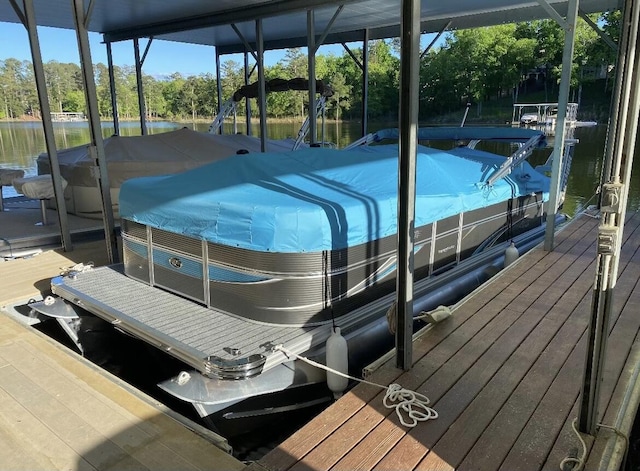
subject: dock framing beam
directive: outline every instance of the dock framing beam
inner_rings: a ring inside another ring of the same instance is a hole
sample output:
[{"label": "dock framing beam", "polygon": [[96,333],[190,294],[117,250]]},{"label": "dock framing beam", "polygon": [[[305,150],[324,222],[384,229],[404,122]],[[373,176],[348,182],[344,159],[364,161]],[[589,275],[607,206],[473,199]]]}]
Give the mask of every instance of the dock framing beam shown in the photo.
[{"label": "dock framing beam", "polygon": [[110,263],[118,263],[119,255],[115,228],[106,157],[102,135],[93,68],[88,37],[87,22],[87,15],[84,9],[84,2],[80,0],[71,0],[73,5],[77,39],[80,58],[82,75],[88,112],[88,118],[90,137],[89,151],[96,164],[99,173],[98,182],[102,198],[103,219],[107,254]]},{"label": "dock framing beam", "polygon": [[[549,252],[554,248],[555,218],[560,199],[560,192],[561,172],[564,156],[566,129],[566,123],[572,64],[579,5],[579,0],[569,0],[566,20],[558,17],[557,11],[552,17],[557,20],[563,29],[565,34],[560,85],[559,90],[555,140],[554,144],[550,192],[545,234],[544,249]],[[556,11],[544,0],[537,0],[548,11]]]},{"label": "dock framing beam", "polygon": [[66,252],[73,250],[68,220],[61,176],[51,116],[51,112],[47,92],[46,82],[37,29],[36,16],[32,0],[23,0],[24,11],[22,13],[16,3],[12,1],[12,5],[17,15],[27,30],[32,58],[37,91],[42,117],[45,141],[50,166],[59,223],[63,248]]},{"label": "dock framing beam", "polygon": [[418,114],[420,35],[420,0],[402,0],[402,7],[400,87],[399,134],[398,224],[397,287],[396,366],[408,371],[412,365],[412,350],[414,285],[414,261],[413,254],[415,238],[415,202]]}]

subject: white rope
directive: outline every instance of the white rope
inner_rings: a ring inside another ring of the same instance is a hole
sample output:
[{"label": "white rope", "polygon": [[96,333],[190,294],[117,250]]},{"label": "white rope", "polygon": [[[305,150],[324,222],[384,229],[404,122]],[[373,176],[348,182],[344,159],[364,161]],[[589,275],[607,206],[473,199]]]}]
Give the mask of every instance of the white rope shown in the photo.
[{"label": "white rope", "polygon": [[564,471],[564,466],[568,463],[574,463],[575,465],[572,471],[579,471],[583,468],[585,464],[585,460],[587,453],[587,446],[577,429],[577,418],[575,418],[572,423],[572,428],[579,440],[583,448],[583,452],[580,458],[568,457],[564,458],[560,463],[560,470]]},{"label": "white rope", "polygon": [[78,263],[74,266],[62,269],[61,276],[65,276],[69,275],[73,273],[81,273],[93,270],[95,262],[91,261],[86,263]]},{"label": "white rope", "polygon": [[[404,388],[396,382],[386,386],[355,377],[349,375],[341,372],[297,354],[287,349],[282,345],[276,345],[274,351],[282,351],[287,357],[292,356],[309,364],[340,376],[370,385],[385,389],[386,393],[383,400],[383,405],[387,408],[395,410],[401,424],[407,427],[414,427],[420,422],[438,418],[438,413],[427,405],[431,402],[426,396]],[[410,420],[405,419],[405,414],[408,419]]]}]

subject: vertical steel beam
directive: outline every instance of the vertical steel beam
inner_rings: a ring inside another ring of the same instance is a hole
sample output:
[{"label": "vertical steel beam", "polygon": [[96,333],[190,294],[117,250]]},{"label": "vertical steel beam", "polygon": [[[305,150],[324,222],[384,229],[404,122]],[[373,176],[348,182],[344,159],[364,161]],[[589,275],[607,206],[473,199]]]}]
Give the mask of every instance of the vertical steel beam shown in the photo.
[{"label": "vertical steel beam", "polygon": [[[218,50],[216,47],[215,52],[216,78],[217,90],[217,114],[219,115],[222,109],[223,102],[222,99],[222,93],[221,72],[220,55]],[[224,122],[221,122],[220,127],[218,131],[219,135],[223,133]]]},{"label": "vertical steel beam", "polygon": [[256,26],[257,59],[258,73],[259,91],[258,95],[260,119],[260,129],[261,149],[262,153],[266,151],[267,128],[266,117],[266,86],[264,70],[264,50],[263,27],[261,19],[256,19]]},{"label": "vertical steel beam", "polygon": [[307,38],[308,60],[309,107],[309,126],[310,144],[315,144],[317,140],[317,127],[316,104],[316,84],[315,61],[316,42],[315,37],[315,19],[314,10],[311,9],[307,11]]},{"label": "vertical steel beam", "polygon": [[44,70],[41,53],[33,0],[24,0],[24,25],[28,33],[33,66],[42,118],[44,134],[51,172],[62,244],[65,251],[73,250],[69,226],[57,152],[46,85]]},{"label": "vertical steel beam", "polygon": [[598,234],[595,283],[593,291],[586,357],[582,384],[578,427],[581,432],[595,435],[598,424],[600,391],[604,371],[611,314],[617,278],[628,195],[640,113],[640,87],[636,79],[640,71],[640,50],[637,46],[640,38],[640,6],[636,1],[629,0],[625,2],[617,68],[616,89],[614,95],[618,101],[612,108],[618,111],[616,118],[610,121],[607,140],[611,142],[606,151],[609,160],[606,164],[608,174],[603,175],[602,195],[600,209],[602,214]]},{"label": "vertical steel beam", "polygon": [[402,0],[401,34],[400,95],[399,124],[400,129],[399,152],[398,217],[397,290],[396,365],[407,371],[412,365],[413,301],[414,261],[413,253],[414,245],[416,170],[418,115],[420,32],[420,0]]},{"label": "vertical steel beam", "polygon": [[579,0],[569,0],[566,20],[563,25],[565,37],[564,43],[561,78],[559,89],[558,106],[553,154],[550,195],[548,205],[544,246],[544,250],[552,251],[554,247],[555,223],[555,218],[558,208],[560,193],[561,172],[564,155],[564,143],[566,132],[565,124],[567,112],[575,37],[578,13]]},{"label": "vertical steel beam", "polygon": [[136,74],[136,78],[137,88],[139,107],[141,131],[141,135],[147,135],[146,116],[146,110],[144,96],[144,92],[142,78],[142,64],[140,59],[139,42],[138,38],[133,39],[134,46],[135,66]]},{"label": "vertical steel beam", "polygon": [[368,106],[369,84],[369,29],[365,29],[363,35],[363,44],[362,67],[362,118],[362,137],[366,136],[368,132]]},{"label": "vertical steel beam", "polygon": [[108,66],[109,79],[110,83],[110,90],[112,109],[112,114],[114,129],[114,134],[119,136],[119,119],[117,103],[117,96],[115,79],[111,43],[107,41],[106,45]]},{"label": "vertical steel beam", "polygon": [[87,21],[83,8],[83,0],[71,0],[73,9],[83,81],[88,111],[88,119],[90,138],[89,152],[95,157],[95,161],[99,174],[99,184],[102,198],[103,220],[108,260],[112,263],[119,262],[119,256],[116,233],[114,227],[114,220],[107,166],[99,114],[95,81],[89,43],[88,32],[86,27]]},{"label": "vertical steel beam", "polygon": [[[251,121],[251,105],[250,98],[246,97],[245,100],[246,125],[246,132],[248,136],[252,136]],[[245,51],[244,56],[244,77],[245,85],[248,85],[250,82],[250,74],[251,72],[249,68],[249,55],[247,51]]]}]

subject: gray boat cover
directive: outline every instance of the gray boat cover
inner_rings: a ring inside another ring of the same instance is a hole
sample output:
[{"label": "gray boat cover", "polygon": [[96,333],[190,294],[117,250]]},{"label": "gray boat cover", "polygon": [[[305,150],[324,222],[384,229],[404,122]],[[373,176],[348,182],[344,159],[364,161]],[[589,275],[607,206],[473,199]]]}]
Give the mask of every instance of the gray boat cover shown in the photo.
[{"label": "gray boat cover", "polygon": [[[194,131],[187,128],[144,136],[113,136],[105,139],[104,143],[110,186],[118,189],[125,180],[135,177],[153,175],[163,175],[182,172],[235,154],[239,151],[260,152],[260,140],[254,137],[243,135],[217,135]],[[58,156],[61,174],[71,186],[97,187],[96,179],[90,170],[95,164],[88,151],[87,144],[59,151]],[[272,152],[289,151],[293,146],[294,140],[275,141],[270,139],[267,143],[267,149]],[[43,153],[37,158],[38,174],[50,174],[48,153]]]}]

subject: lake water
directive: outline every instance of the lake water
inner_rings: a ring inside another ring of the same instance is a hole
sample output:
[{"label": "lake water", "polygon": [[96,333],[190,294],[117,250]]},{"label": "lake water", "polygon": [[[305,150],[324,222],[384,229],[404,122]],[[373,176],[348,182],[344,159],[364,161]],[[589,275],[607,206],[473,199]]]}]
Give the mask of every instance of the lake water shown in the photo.
[{"label": "lake water", "polygon": [[[583,207],[595,201],[594,194],[598,184],[603,163],[604,148],[607,128],[604,124],[599,126],[575,128],[575,137],[580,141],[576,145],[572,167],[568,183],[564,211],[571,216]],[[36,175],[36,157],[46,150],[43,131],[41,122],[0,122],[0,167],[24,169],[27,175]],[[53,123],[57,149],[62,149],[85,144],[90,140],[87,122]],[[325,127],[324,133],[325,141],[337,143],[341,147],[360,137],[360,123],[335,123],[331,121]],[[300,122],[270,123],[268,127],[269,138],[278,139],[296,136]],[[146,125],[150,134],[164,132],[186,126],[199,131],[206,131],[209,123],[183,124],[168,122],[151,122]],[[640,182],[637,178],[632,181],[629,194],[629,210],[640,210]],[[125,122],[120,125],[120,135],[140,135],[139,122]],[[544,162],[552,148],[548,148],[537,152],[532,158],[536,164]],[[114,129],[111,123],[104,122],[103,127],[103,136],[107,137],[113,134]],[[637,151],[634,161],[634,175],[640,171],[640,152]],[[11,186],[3,189],[5,197],[15,195]],[[377,126],[371,124],[370,129],[381,129],[389,124]],[[254,126],[254,134],[258,135],[258,127]],[[548,144],[554,143],[551,136]],[[244,131],[244,124],[238,129]],[[230,125],[225,132],[231,132]]]}]

